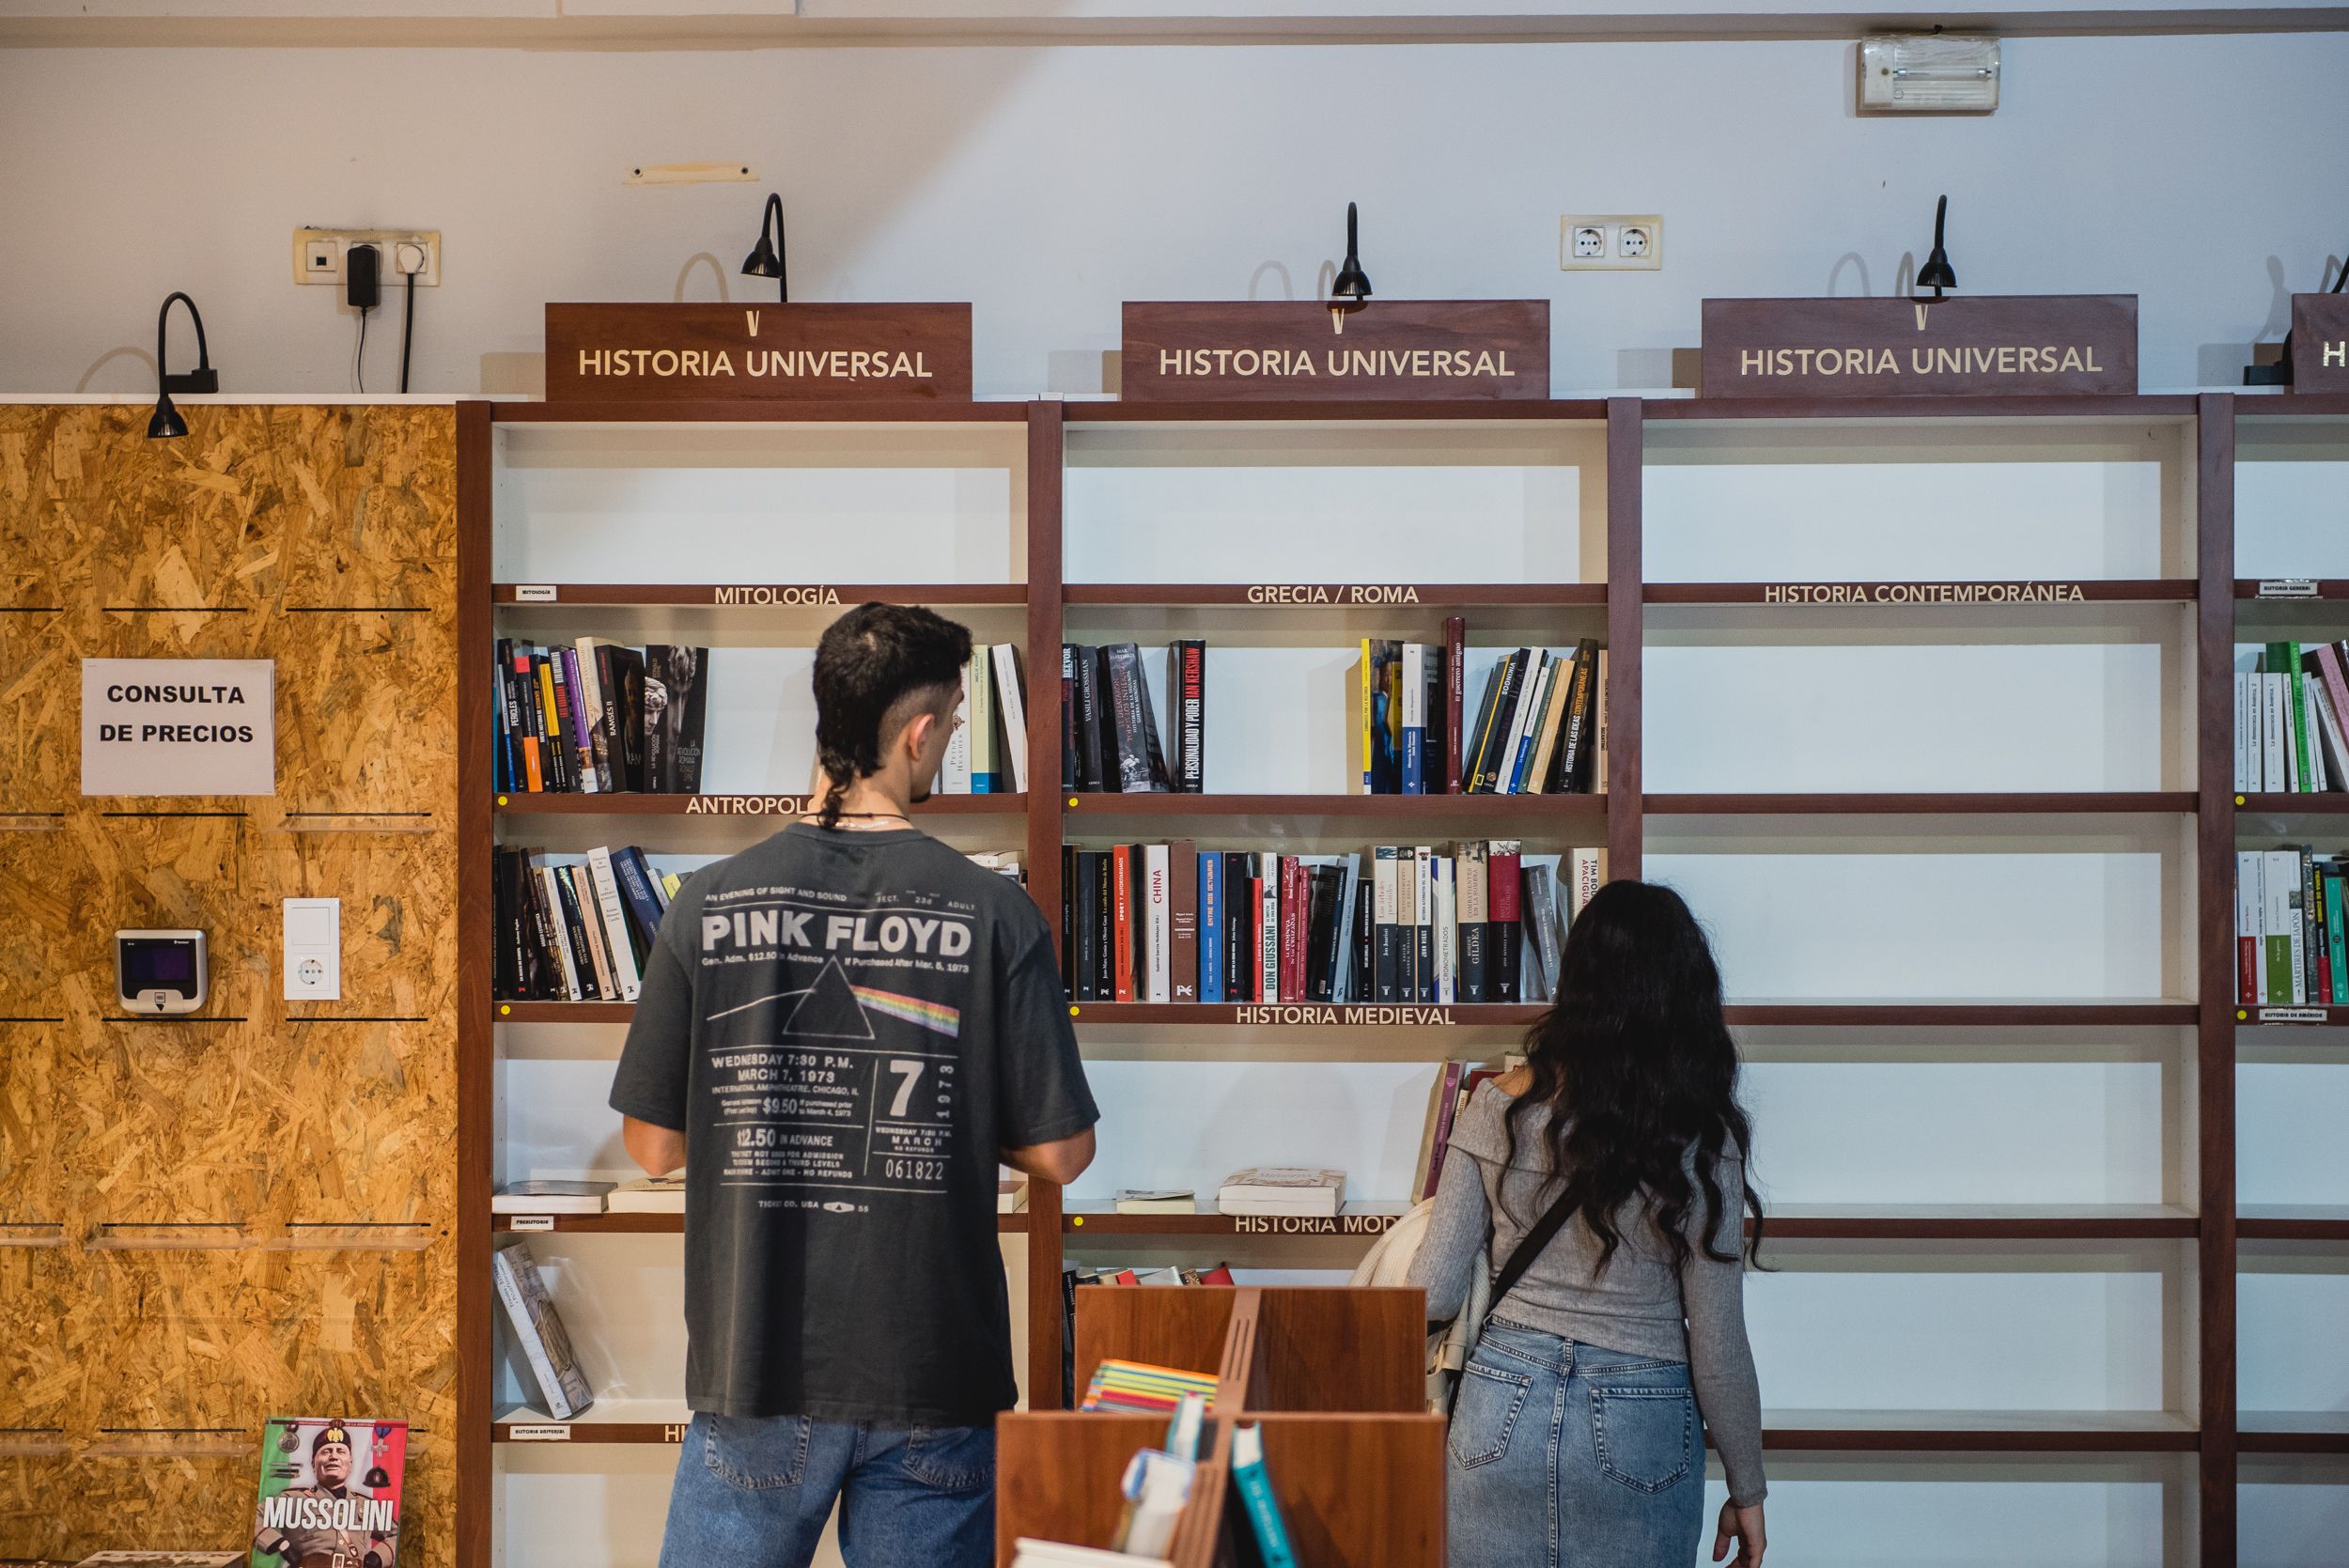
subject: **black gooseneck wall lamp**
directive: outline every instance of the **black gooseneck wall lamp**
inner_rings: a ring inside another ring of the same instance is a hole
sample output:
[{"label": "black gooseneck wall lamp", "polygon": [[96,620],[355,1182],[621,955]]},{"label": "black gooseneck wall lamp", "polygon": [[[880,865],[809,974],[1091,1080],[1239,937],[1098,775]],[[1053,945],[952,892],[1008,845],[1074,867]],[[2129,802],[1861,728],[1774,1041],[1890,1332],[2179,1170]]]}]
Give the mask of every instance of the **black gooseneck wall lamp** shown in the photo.
[{"label": "black gooseneck wall lamp", "polygon": [[1361,308],[1372,295],[1372,286],[1360,262],[1358,241],[1358,210],[1355,203],[1349,201],[1346,211],[1346,249],[1344,262],[1331,283],[1330,306],[1334,332],[1342,333],[1345,312]]},{"label": "black gooseneck wall lamp", "polygon": [[[785,237],[783,211],[779,194],[771,192],[767,199],[758,240],[740,269],[742,275],[773,278],[778,282],[780,303],[789,303],[784,256]],[[773,232],[772,241],[768,236],[770,225]]]},{"label": "black gooseneck wall lamp", "polygon": [[[187,425],[172,403],[172,392],[207,394],[218,392],[218,373],[209,363],[209,350],[200,314],[189,294],[174,290],[163,302],[158,316],[156,362],[159,375],[159,397],[148,429],[148,439],[172,439],[187,434]],[[165,328],[173,302],[184,303],[196,333],[199,364],[195,369],[177,376],[167,370],[165,356]]]},{"label": "black gooseneck wall lamp", "polygon": [[1920,290],[1930,287],[1936,302],[1942,298],[1944,289],[1957,287],[1957,279],[1944,245],[1948,196],[1944,194],[1938,198],[1933,246],[1927,260],[1915,276],[1915,287]]}]

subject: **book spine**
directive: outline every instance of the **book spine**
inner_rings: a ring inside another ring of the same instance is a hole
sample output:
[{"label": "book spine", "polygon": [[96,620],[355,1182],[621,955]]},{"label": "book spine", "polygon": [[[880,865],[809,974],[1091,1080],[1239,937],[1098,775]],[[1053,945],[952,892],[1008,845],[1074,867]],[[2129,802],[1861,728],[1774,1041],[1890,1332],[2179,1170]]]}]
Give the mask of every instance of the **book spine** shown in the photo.
[{"label": "book spine", "polygon": [[1524,794],[1532,754],[1556,677],[1558,662],[1545,651],[1536,653],[1518,709],[1517,729],[1511,743],[1512,760],[1504,759],[1501,794]]},{"label": "book spine", "polygon": [[590,849],[587,862],[597,896],[599,913],[604,926],[607,946],[623,1001],[635,1001],[641,993],[641,980],[613,856],[606,846]]},{"label": "book spine", "polygon": [[1197,881],[1198,924],[1196,949],[1199,973],[1198,1000],[1206,1004],[1224,1001],[1224,967],[1223,856],[1218,851],[1197,856]]},{"label": "book spine", "polygon": [[575,699],[581,714],[581,732],[586,747],[587,775],[592,781],[595,793],[613,792],[610,766],[610,748],[605,726],[597,641],[591,637],[577,638],[572,658],[576,674]]},{"label": "book spine", "polygon": [[1224,933],[1222,969],[1223,1001],[1245,1003],[1254,999],[1252,956],[1253,953],[1252,892],[1246,855],[1228,851],[1221,856],[1221,907]]},{"label": "book spine", "polygon": [[1468,1004],[1480,1004],[1489,1001],[1487,851],[1484,843],[1471,841],[1458,845],[1454,855],[1456,909],[1459,939],[1459,1001]]},{"label": "book spine", "polygon": [[2311,851],[2307,846],[2298,850],[2298,870],[2300,893],[2300,947],[2295,955],[2295,975],[2300,987],[2296,1000],[2304,1003],[2320,1002],[2326,993],[2324,931],[2322,927],[2322,896]]},{"label": "book spine", "polygon": [[1425,645],[1407,641],[1401,647],[1401,794],[1419,795],[1426,793]]},{"label": "book spine", "polygon": [[1415,994],[1412,1000],[1429,1003],[1436,1000],[1437,975],[1436,971],[1433,875],[1434,854],[1430,845],[1413,847],[1413,923]]},{"label": "book spine", "polygon": [[1522,998],[1520,975],[1523,933],[1521,914],[1520,851],[1518,841],[1496,841],[1489,844],[1486,863],[1488,943],[1492,971],[1492,998],[1498,1004],[1517,1004]]},{"label": "book spine", "polygon": [[1595,728],[1595,699],[1597,645],[1595,640],[1585,638],[1579,643],[1573,662],[1568,701],[1563,715],[1555,772],[1558,792],[1580,792],[1587,778]]},{"label": "book spine", "polygon": [[2256,850],[2237,852],[2237,886],[2235,923],[2237,945],[2237,1002],[2255,1006],[2264,1001],[2262,946],[2263,908],[2262,883],[2263,855]]},{"label": "book spine", "polygon": [[1523,912],[1539,948],[1545,984],[1542,1001],[1554,1001],[1560,971],[1560,936],[1554,871],[1537,865],[1523,869],[1522,876],[1530,890]]},{"label": "book spine", "polygon": [[1075,703],[1077,647],[1064,644],[1061,650],[1061,692],[1060,787],[1064,794],[1080,788],[1077,722]]},{"label": "book spine", "polygon": [[972,667],[967,661],[958,672],[959,708],[963,719],[949,736],[940,768],[939,793],[950,795],[968,795],[973,793],[971,710],[972,699],[971,685]]},{"label": "book spine", "polygon": [[618,1001],[618,986],[606,947],[597,900],[585,864],[577,862],[561,867],[560,877],[563,888],[584,939],[583,948],[595,973],[597,1000]]},{"label": "book spine", "polygon": [[574,943],[566,916],[561,889],[553,868],[540,865],[537,870],[545,899],[568,1001],[586,1000],[580,965],[583,953]]},{"label": "book spine", "polygon": [[2317,718],[2316,698],[2321,688],[2318,676],[2296,669],[2293,675],[2294,690],[2298,699],[2296,713],[2302,787],[2305,792],[2319,792],[2327,788],[2326,761],[2323,753]]},{"label": "book spine", "polygon": [[1242,1428],[1250,1435],[1244,1443],[1236,1434],[1232,1483],[1239,1493],[1263,1568],[1297,1568],[1297,1557],[1263,1459],[1259,1428]]},{"label": "book spine", "polygon": [[1115,850],[1092,852],[1095,896],[1094,991],[1096,1001],[1116,1001],[1116,952],[1120,942],[1115,917],[1115,863],[1122,854]]},{"label": "book spine", "polygon": [[1172,786],[1176,792],[1194,794],[1204,793],[1205,641],[1185,639],[1173,644],[1170,649],[1175,706],[1175,765]]},{"label": "book spine", "polygon": [[976,794],[1005,793],[997,749],[994,681],[986,647],[975,646],[968,667],[969,701],[966,713],[971,750],[972,793]]},{"label": "book spine", "polygon": [[1128,1003],[1137,999],[1134,957],[1135,927],[1133,913],[1132,859],[1129,846],[1118,846],[1112,849],[1113,931],[1114,1001]]},{"label": "book spine", "polygon": [[2257,786],[2250,781],[2248,766],[2249,712],[2247,699],[2248,677],[2239,670],[2232,675],[2233,703],[2233,736],[2232,789],[2238,793],[2255,790]]},{"label": "book spine", "polygon": [[1458,937],[1455,863],[1450,856],[1437,855],[1431,860],[1432,882],[1432,937],[1436,983],[1432,1001],[1441,1005],[1458,1002]]},{"label": "book spine", "polygon": [[569,788],[568,771],[563,759],[563,744],[551,662],[546,654],[533,652],[531,660],[541,767],[551,792],[567,792]]},{"label": "book spine", "polygon": [[1399,1001],[1402,951],[1399,899],[1400,875],[1398,847],[1383,845],[1374,849],[1373,875],[1373,1001],[1390,1004]]},{"label": "book spine", "polygon": [[1279,955],[1280,974],[1279,1000],[1286,1004],[1306,1001],[1306,932],[1310,916],[1307,870],[1299,856],[1281,856],[1279,865]]},{"label": "book spine", "polygon": [[1445,620],[1445,652],[1443,665],[1444,717],[1443,727],[1443,793],[1456,795],[1462,792],[1465,708],[1465,618],[1454,615]]},{"label": "book spine", "polygon": [[1569,862],[1572,878],[1570,908],[1566,916],[1569,927],[1605,881],[1605,851],[1599,847],[1584,846],[1572,849]]},{"label": "book spine", "polygon": [[1475,784],[1483,759],[1488,753],[1493,718],[1499,699],[1505,660],[1498,660],[1488,670],[1477,706],[1474,722],[1469,727],[1461,769],[1461,793],[1475,792]]},{"label": "book spine", "polygon": [[1369,875],[1360,875],[1355,884],[1351,915],[1351,939],[1354,945],[1346,1001],[1370,1001],[1375,1000],[1374,989],[1376,967],[1376,928],[1374,913],[1375,889],[1373,879]]},{"label": "book spine", "polygon": [[2264,763],[2265,791],[2283,792],[2289,788],[2284,740],[2284,709],[2281,675],[2263,671],[2259,676],[2262,697],[2261,724]]},{"label": "book spine", "polygon": [[1361,748],[1361,794],[1369,795],[1377,793],[1375,772],[1376,747],[1373,728],[1376,717],[1376,670],[1372,640],[1366,638],[1360,641],[1361,655],[1357,695],[1360,707],[1357,738]]},{"label": "book spine", "polygon": [[1258,909],[1257,952],[1258,973],[1257,1001],[1271,1004],[1283,1001],[1283,972],[1282,959],[1281,924],[1282,897],[1282,857],[1270,854],[1257,856],[1256,890]]},{"label": "book spine", "polygon": [[1475,791],[1481,793],[1503,793],[1506,765],[1514,757],[1514,738],[1521,728],[1519,711],[1532,657],[1532,650],[1519,648],[1511,654],[1503,664],[1486,755],[1482,760]]},{"label": "book spine", "polygon": [[1023,684],[1014,644],[994,644],[990,650],[994,678],[996,702],[1002,725],[1003,740],[1002,749],[1009,763],[1000,772],[1013,792],[1025,793],[1029,787],[1029,737]]},{"label": "book spine", "polygon": [[1170,939],[1169,957],[1171,996],[1174,1002],[1195,1003],[1201,1000],[1202,948],[1198,900],[1200,856],[1194,841],[1179,840],[1168,849],[1168,902]]},{"label": "book spine", "polygon": [[1458,1107],[1458,1089],[1467,1064],[1456,1061],[1446,1061],[1438,1080],[1433,1104],[1433,1126],[1426,1166],[1415,1198],[1423,1202],[1435,1196],[1452,1129]]},{"label": "book spine", "polygon": [[1094,965],[1093,938],[1095,910],[1092,851],[1079,849],[1072,852],[1068,873],[1070,912],[1068,933],[1066,940],[1068,984],[1072,1001],[1082,1002],[1099,1000],[1093,985]]},{"label": "book spine", "polygon": [[1146,1001],[1165,1004],[1173,1000],[1173,931],[1170,846],[1153,843],[1143,847],[1144,889],[1148,923],[1144,953],[1146,959]]},{"label": "book spine", "polygon": [[2344,927],[2343,875],[2338,864],[2326,864],[2323,872],[2324,904],[2328,947],[2329,971],[2328,1006],[2349,1002],[2349,927]]},{"label": "book spine", "polygon": [[2298,940],[2298,913],[2295,907],[2298,894],[2296,852],[2288,849],[2264,852],[2263,866],[2263,890],[2265,906],[2263,926],[2265,950],[2265,1001],[2271,1005],[2289,1005],[2295,1001],[2295,953]]},{"label": "book spine", "polygon": [[1579,665],[1579,655],[1563,661],[1553,661],[1553,670],[1544,693],[1543,711],[1536,722],[1523,787],[1526,794],[1551,793],[1562,787],[1555,778],[1561,740],[1569,708],[1575,700],[1575,686]]},{"label": "book spine", "polygon": [[1109,716],[1105,732],[1105,766],[1113,766],[1112,787],[1123,793],[1153,792],[1153,786],[1143,732],[1144,720],[1140,689],[1143,678],[1135,644],[1109,644],[1102,650],[1108,675]]}]

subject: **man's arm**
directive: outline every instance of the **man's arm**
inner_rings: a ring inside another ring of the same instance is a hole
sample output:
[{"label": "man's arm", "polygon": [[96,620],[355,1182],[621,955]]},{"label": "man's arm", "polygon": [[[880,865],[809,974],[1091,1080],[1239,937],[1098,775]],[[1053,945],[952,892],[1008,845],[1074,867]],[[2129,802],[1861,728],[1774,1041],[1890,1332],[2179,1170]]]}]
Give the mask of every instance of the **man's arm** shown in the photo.
[{"label": "man's arm", "polygon": [[686,1162],[687,1141],[683,1132],[645,1121],[633,1116],[623,1115],[623,1140],[627,1151],[639,1166],[652,1176],[662,1176],[682,1168]]},{"label": "man's arm", "polygon": [[[1096,1154],[1096,1135],[1091,1126],[1067,1138],[1026,1147],[1000,1151],[1002,1162],[1029,1175],[1065,1186],[1074,1181],[1091,1163]],[[679,1136],[677,1145],[681,1161],[683,1140]]]}]

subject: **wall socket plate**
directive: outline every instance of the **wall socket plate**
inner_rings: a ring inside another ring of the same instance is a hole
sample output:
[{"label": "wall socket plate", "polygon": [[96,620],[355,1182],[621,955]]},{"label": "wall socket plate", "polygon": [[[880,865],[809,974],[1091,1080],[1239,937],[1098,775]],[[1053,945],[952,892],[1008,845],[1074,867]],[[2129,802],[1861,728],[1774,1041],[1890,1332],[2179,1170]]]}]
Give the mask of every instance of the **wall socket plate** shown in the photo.
[{"label": "wall socket plate", "polygon": [[1662,218],[1655,214],[1570,214],[1561,217],[1560,268],[1566,271],[1610,270],[1660,270],[1663,264]]},{"label": "wall socket plate", "polygon": [[283,900],[284,999],[288,1001],[337,1001],[341,999],[339,950],[340,939],[340,898],[295,897]]},{"label": "wall socket plate", "polygon": [[292,265],[296,284],[341,286],[345,276],[344,256],[350,244],[373,243],[380,250],[379,279],[387,291],[406,287],[397,247],[404,242],[418,245],[426,252],[423,269],[415,276],[419,287],[438,287],[442,239],[440,231],[300,227],[293,230]]}]

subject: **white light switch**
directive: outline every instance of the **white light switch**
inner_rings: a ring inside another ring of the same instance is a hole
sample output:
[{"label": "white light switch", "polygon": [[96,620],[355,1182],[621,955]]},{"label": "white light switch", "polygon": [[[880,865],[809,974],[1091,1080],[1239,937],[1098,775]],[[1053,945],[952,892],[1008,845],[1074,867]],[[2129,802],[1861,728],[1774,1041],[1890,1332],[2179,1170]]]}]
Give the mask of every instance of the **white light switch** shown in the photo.
[{"label": "white light switch", "polygon": [[289,1001],[335,1001],[341,999],[339,951],[339,898],[290,898],[284,900],[284,999]]}]

